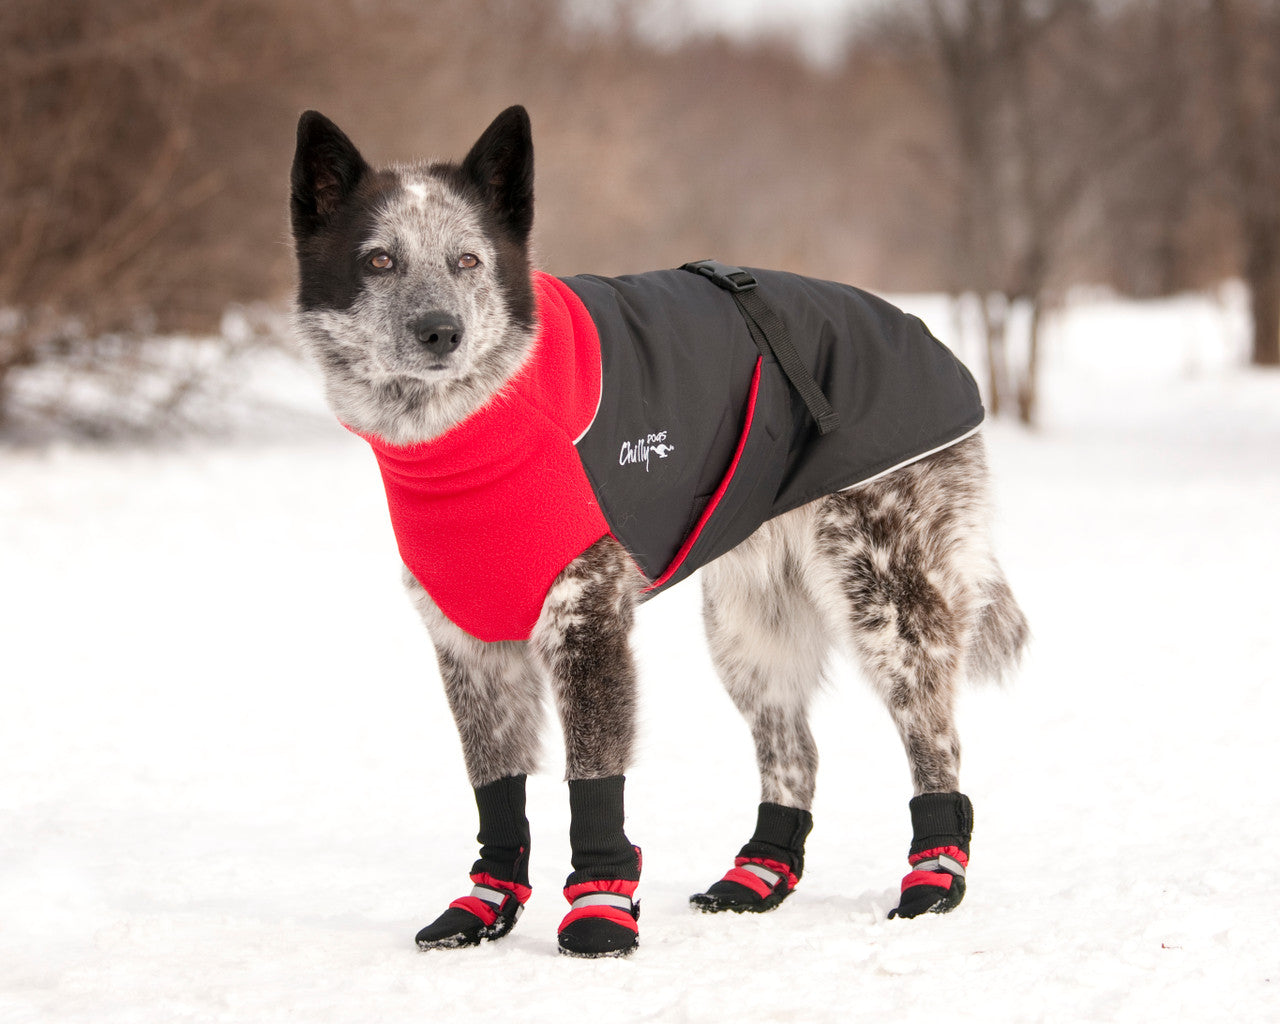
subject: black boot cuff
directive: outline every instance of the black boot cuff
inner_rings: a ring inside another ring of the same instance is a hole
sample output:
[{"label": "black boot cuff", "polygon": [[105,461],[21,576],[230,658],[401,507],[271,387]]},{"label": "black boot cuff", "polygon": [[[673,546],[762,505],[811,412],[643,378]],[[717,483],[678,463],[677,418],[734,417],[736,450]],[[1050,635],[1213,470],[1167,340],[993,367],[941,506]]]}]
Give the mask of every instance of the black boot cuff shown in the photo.
[{"label": "black boot cuff", "polygon": [[913,829],[913,839],[910,850],[912,854],[937,847],[955,845],[968,854],[973,824],[972,804],[962,792],[924,794],[913,798],[909,804]]}]

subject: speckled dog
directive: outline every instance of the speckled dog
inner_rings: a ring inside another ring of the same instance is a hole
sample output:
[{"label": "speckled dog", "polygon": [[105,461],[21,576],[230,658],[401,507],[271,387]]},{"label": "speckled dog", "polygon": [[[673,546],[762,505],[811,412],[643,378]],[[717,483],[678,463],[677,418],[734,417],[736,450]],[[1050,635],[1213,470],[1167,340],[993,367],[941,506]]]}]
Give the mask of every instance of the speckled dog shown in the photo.
[{"label": "speckled dog", "polygon": [[801,878],[818,760],[807,712],[834,646],[850,649],[890,711],[906,750],[914,787],[910,865],[894,917],[951,910],[963,897],[973,810],[959,788],[954,702],[962,680],[996,677],[1016,662],[1028,629],[989,546],[981,410],[971,377],[918,321],[863,291],[789,275],[704,263],[630,278],[551,278],[530,268],[534,160],[528,116],[515,106],[495,119],[462,162],[372,169],[338,127],[312,111],[299,121],[290,206],[299,272],[296,330],[322,371],[329,401],[341,422],[370,443],[380,464],[409,591],[432,637],[478,807],[480,855],[470,871],[474,888],[416,936],[424,950],[469,946],[507,934],[530,896],[524,782],[537,763],[543,694],[548,684],[565,733],[573,869],[564,889],[571,908],[559,928],[560,951],[579,956],[622,956],[637,948],[640,853],[623,832],[623,778],[633,756],[637,683],[629,641],[635,605],[703,565],[704,612],[714,663],[754,736],[763,788],[754,833],[724,877],[690,900],[702,912],[773,910]]}]

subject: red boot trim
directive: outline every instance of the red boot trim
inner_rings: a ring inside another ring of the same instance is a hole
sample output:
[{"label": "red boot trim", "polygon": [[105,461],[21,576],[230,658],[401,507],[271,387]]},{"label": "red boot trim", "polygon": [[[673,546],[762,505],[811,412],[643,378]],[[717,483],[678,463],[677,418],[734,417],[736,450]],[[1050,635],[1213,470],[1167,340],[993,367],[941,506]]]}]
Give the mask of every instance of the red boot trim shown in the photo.
[{"label": "red boot trim", "polygon": [[462,909],[479,918],[486,927],[494,924],[498,916],[497,909],[491,904],[475,896],[465,896],[455,900],[448,906]]},{"label": "red boot trim", "polygon": [[934,886],[946,890],[950,890],[954,876],[945,872],[940,873],[921,871],[912,871],[903,878],[901,888],[903,892],[915,886]]},{"label": "red boot trim", "polygon": [[921,861],[934,859],[940,855],[945,855],[955,860],[963,867],[968,868],[968,857],[960,848],[953,846],[931,848],[908,857],[909,863],[913,866]]},{"label": "red boot trim", "polygon": [[520,904],[524,905],[528,900],[532,891],[530,887],[509,881],[496,878],[486,873],[480,872],[470,875],[471,880],[475,884],[512,893]]},{"label": "red boot trim", "polygon": [[602,918],[627,928],[638,934],[638,923],[633,915],[619,908],[608,906],[588,906],[570,910],[560,924],[558,930],[562,931],[574,921],[584,918]]},{"label": "red boot trim", "polygon": [[762,899],[766,898],[774,891],[765,880],[743,868],[735,867],[724,875],[722,881],[732,882],[743,886],[754,892]]},{"label": "red boot trim", "polygon": [[638,880],[593,880],[564,887],[564,894],[567,901],[572,903],[581,896],[597,892],[607,892],[620,894],[629,898],[633,897],[639,883]]}]

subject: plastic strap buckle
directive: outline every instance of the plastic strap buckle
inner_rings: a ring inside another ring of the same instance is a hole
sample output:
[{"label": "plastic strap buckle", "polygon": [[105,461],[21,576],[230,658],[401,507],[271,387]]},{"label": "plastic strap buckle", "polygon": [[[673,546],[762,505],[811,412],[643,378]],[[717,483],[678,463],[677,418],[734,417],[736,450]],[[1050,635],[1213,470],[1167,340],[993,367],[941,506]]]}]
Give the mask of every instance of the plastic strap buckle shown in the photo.
[{"label": "plastic strap buckle", "polygon": [[680,269],[690,271],[708,278],[720,287],[730,292],[738,293],[754,289],[757,285],[756,279],[747,271],[740,267],[728,265],[712,258],[683,264]]},{"label": "plastic strap buckle", "polygon": [[959,877],[965,877],[966,871],[965,867],[953,858],[944,854],[940,854],[936,857],[913,864],[913,870],[918,871],[935,872],[942,870]]}]

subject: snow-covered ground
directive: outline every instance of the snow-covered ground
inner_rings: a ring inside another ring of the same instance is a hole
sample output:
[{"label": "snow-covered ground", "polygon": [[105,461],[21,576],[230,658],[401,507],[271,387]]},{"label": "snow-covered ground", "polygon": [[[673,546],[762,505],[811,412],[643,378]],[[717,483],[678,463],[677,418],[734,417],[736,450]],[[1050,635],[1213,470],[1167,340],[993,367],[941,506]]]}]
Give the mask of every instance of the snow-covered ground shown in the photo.
[{"label": "snow-covered ground", "polygon": [[[476,951],[418,954],[413,933],[463,891],[474,850],[474,809],[427,640],[402,596],[376,468],[367,450],[302,397],[291,435],[145,449],[66,447],[0,453],[0,1021],[21,1022],[521,1021],[1258,1021],[1278,1018],[1280,900],[1271,873],[1280,839],[1276,777],[1280,628],[1280,375],[1240,371],[1241,301],[1231,296],[1139,307],[1092,299],[1050,324],[1043,428],[1033,435],[999,423],[988,431],[999,501],[998,548],[1037,638],[1014,684],[969,692],[962,703],[963,785],[977,808],[969,897],[952,916],[889,922],[909,838],[906,763],[886,715],[842,663],[814,716],[823,760],[805,881],[778,912],[760,917],[695,916],[685,899],[720,875],[752,827],[757,791],[750,739],[715,680],[700,640],[693,582],[643,608],[637,640],[645,684],[642,745],[628,788],[628,833],[644,847],[642,947],[630,961],[579,962],[555,955],[567,861],[567,801],[550,717],[545,774],[530,781],[535,898],[513,935]],[[279,367],[256,386],[298,393],[296,375]],[[920,303],[937,327],[946,314]]]}]

